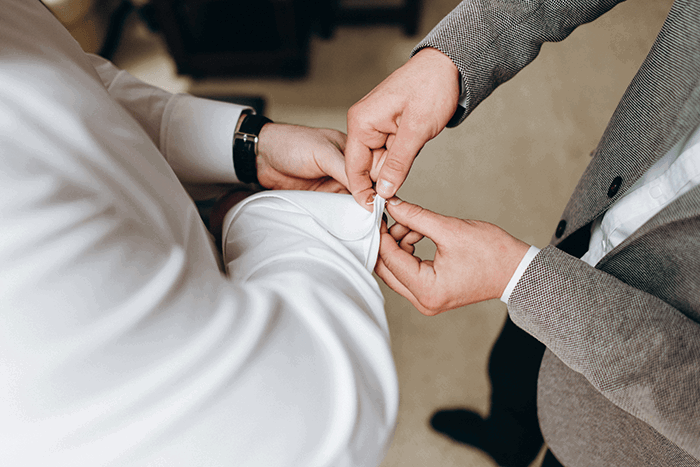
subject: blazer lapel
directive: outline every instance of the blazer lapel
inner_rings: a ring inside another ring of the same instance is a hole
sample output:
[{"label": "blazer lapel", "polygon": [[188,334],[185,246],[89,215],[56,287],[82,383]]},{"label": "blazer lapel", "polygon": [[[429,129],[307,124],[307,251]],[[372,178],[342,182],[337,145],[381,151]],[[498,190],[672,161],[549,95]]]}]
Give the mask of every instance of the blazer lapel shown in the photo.
[{"label": "blazer lapel", "polygon": [[[594,157],[581,178],[562,216],[566,226],[560,238],[552,237],[552,243],[557,244],[601,214],[624,194],[630,186],[677,142],[700,123],[700,52],[700,2],[689,0],[676,0],[651,50],[618,105],[595,152]],[[610,188],[616,179],[621,180],[619,190],[614,194]]]}]

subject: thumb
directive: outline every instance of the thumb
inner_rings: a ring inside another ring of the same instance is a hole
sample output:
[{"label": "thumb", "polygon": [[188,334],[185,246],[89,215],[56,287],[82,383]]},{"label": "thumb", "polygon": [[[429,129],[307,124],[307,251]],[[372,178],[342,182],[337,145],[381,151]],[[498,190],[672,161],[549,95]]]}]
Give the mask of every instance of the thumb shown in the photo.
[{"label": "thumb", "polygon": [[406,202],[397,197],[393,197],[387,202],[386,207],[388,212],[396,222],[412,230],[421,234],[430,239],[437,245],[436,237],[441,237],[444,232],[446,227],[445,223],[446,217],[424,208],[418,205]]},{"label": "thumb", "polygon": [[386,199],[388,199],[394,196],[407,177],[414,160],[424,145],[430,137],[426,134],[418,130],[406,120],[403,124],[398,126],[396,136],[387,151],[387,155],[377,178],[376,190],[379,195]]}]

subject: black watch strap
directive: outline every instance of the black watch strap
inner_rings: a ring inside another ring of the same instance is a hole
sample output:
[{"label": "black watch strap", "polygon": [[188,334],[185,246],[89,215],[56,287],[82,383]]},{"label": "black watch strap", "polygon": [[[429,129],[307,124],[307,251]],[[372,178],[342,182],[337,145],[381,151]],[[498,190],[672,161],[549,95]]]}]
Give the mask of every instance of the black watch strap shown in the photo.
[{"label": "black watch strap", "polygon": [[267,123],[272,123],[272,121],[266,117],[253,114],[248,114],[243,117],[241,125],[234,135],[233,150],[233,157],[234,169],[239,180],[244,183],[258,183],[256,162],[257,150],[257,146],[261,129]]}]

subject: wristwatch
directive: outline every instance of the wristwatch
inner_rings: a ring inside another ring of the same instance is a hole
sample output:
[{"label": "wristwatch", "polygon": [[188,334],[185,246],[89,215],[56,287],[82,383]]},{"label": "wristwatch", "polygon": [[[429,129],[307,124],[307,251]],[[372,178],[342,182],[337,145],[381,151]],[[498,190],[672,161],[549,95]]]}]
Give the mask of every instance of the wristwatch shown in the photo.
[{"label": "wristwatch", "polygon": [[233,147],[233,163],[237,178],[244,183],[258,183],[256,160],[259,134],[263,126],[267,123],[273,123],[268,118],[250,113],[243,115],[243,119],[238,129],[234,134]]}]

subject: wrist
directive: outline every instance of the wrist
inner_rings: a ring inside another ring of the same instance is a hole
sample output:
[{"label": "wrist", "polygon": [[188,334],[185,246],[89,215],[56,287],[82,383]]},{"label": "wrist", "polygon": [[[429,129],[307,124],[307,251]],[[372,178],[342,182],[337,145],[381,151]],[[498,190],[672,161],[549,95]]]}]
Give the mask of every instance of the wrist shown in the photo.
[{"label": "wrist", "polygon": [[450,72],[450,74],[458,75],[459,72],[457,67],[450,57],[440,50],[434,47],[425,47],[417,52],[413,57],[414,58],[420,57],[423,59],[429,60],[433,62],[438,66]]},{"label": "wrist", "polygon": [[258,158],[267,159],[275,146],[275,136],[279,127],[281,124],[270,122],[262,126],[259,134],[258,149]]},{"label": "wrist", "polygon": [[425,62],[431,72],[438,76],[447,83],[443,88],[449,96],[450,101],[454,101],[455,107],[459,100],[461,85],[461,76],[458,67],[450,57],[438,49],[431,47],[425,47],[417,52],[412,59],[421,62]]}]

